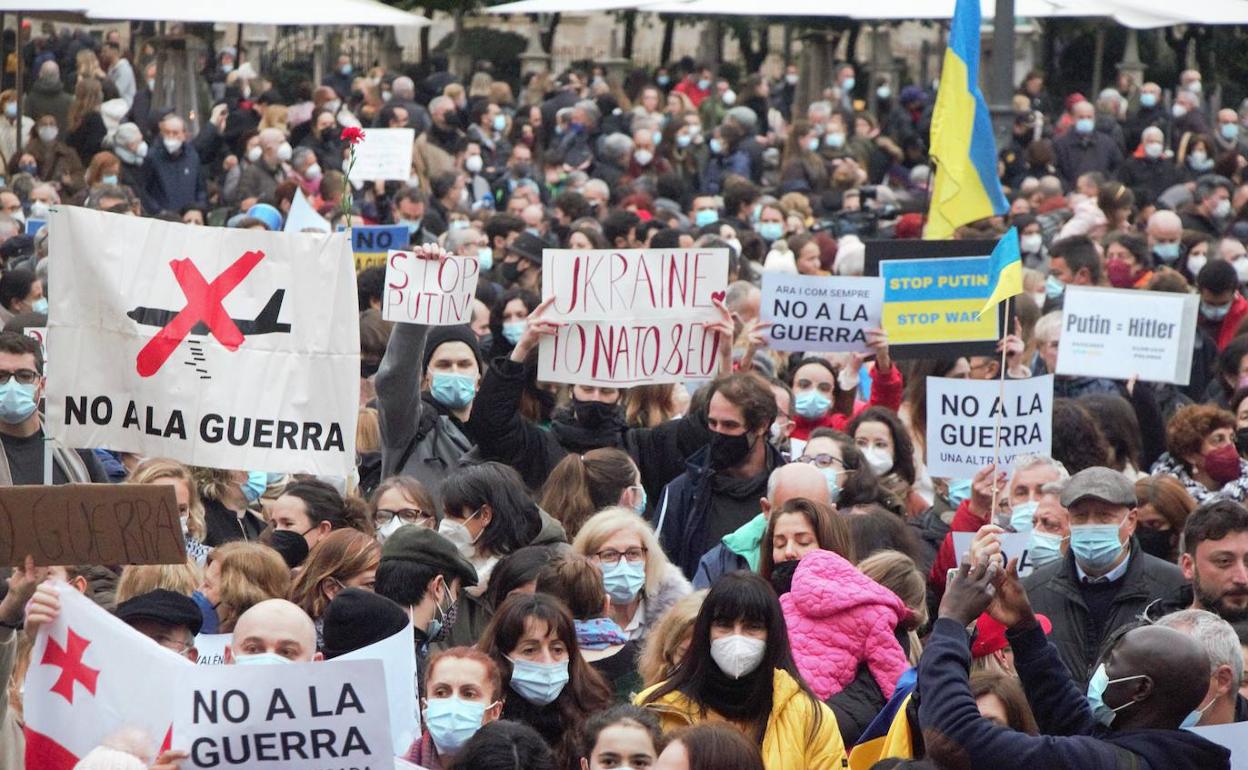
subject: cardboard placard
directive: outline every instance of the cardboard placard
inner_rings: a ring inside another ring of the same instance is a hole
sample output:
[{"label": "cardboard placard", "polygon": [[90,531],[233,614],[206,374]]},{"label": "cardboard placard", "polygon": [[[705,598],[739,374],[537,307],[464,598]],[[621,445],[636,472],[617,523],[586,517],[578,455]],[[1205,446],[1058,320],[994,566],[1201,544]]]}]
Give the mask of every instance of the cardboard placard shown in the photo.
[{"label": "cardboard placard", "polygon": [[350,176],[353,181],[398,180],[406,182],[410,178],[415,132],[413,128],[369,128],[364,131],[364,139],[354,147],[355,158]]},{"label": "cardboard placard", "polygon": [[1199,300],[1199,295],[1069,286],[1065,291],[1061,332],[1056,369],[1057,374],[1122,379],[1137,375],[1140,380],[1189,385]]},{"label": "cardboard placard", "polygon": [[718,369],[719,335],[708,327],[721,318],[713,303],[726,295],[728,256],[726,249],[639,249],[631,250],[544,250],[542,267],[543,299],[556,298],[545,317],[563,322],[556,335],[544,336],[539,345],[539,381],[615,387],[711,379]]},{"label": "cardboard placard", "polygon": [[165,484],[67,484],[56,486],[39,485],[0,487],[0,566],[22,565],[26,555],[31,555],[39,566],[91,564],[125,565],[130,564],[183,564],[188,559],[173,486]]},{"label": "cardboard placard", "polygon": [[926,464],[933,478],[971,478],[983,467],[994,462],[994,449],[997,443],[999,413],[1000,439],[999,456],[996,460],[998,471],[1009,471],[1018,457],[1025,455],[1047,456],[1051,453],[1052,429],[1053,374],[1022,380],[1005,380],[1003,400],[1001,394],[1002,383],[995,380],[975,380],[931,377],[927,378]]},{"label": "cardboard placard", "polygon": [[775,350],[793,352],[868,352],[866,333],[867,329],[880,328],[883,305],[883,282],[881,278],[861,277],[820,277],[765,271],[762,278],[761,319],[773,323],[768,332],[768,346]]},{"label": "cardboard placard", "polygon": [[181,766],[186,770],[194,768],[252,768],[258,770],[284,770],[288,768],[369,768],[373,770],[390,770],[394,767],[382,663],[375,661],[334,661],[253,666],[194,666],[180,678],[175,696],[172,746],[190,753]]},{"label": "cardboard placard", "polygon": [[405,225],[382,225],[378,226],[352,226],[350,230],[356,273],[371,267],[384,265],[390,251],[408,247],[410,240],[410,233]]},{"label": "cardboard placard", "polygon": [[999,303],[995,311],[976,317],[991,293],[990,264],[995,241],[880,241],[866,242],[865,275],[885,278],[882,324],[889,337],[890,352],[896,359],[993,355],[998,340],[1004,335],[1001,330],[1011,328],[1006,317],[1007,302]]},{"label": "cardboard placard", "polygon": [[[998,540],[1007,564],[1010,559],[1019,558],[1018,573],[1020,578],[1027,577],[1034,570],[1035,564],[1029,559],[1030,533],[1014,532],[1006,532],[998,535]],[[963,556],[969,553],[975,532],[952,532],[955,556],[960,563]]]},{"label": "cardboard placard", "polygon": [[385,290],[383,294],[382,316],[385,321],[423,324],[429,326],[459,325],[472,322],[472,304],[481,270],[476,256],[449,256],[444,259],[419,259],[408,251],[390,251],[387,261]]}]

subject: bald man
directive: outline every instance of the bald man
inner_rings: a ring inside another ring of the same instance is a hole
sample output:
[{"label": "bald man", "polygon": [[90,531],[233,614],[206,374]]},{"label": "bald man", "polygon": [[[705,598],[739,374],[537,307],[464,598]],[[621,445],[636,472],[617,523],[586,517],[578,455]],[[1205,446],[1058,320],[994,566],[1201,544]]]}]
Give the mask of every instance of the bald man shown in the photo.
[{"label": "bald man", "polygon": [[1138,144],[1142,146],[1143,152],[1137,156],[1134,152],[1125,160],[1118,173],[1118,179],[1136,195],[1137,200],[1155,201],[1164,192],[1171,187],[1184,181],[1183,171],[1173,162],[1173,158],[1168,156],[1165,145],[1165,137],[1161,128],[1156,126],[1148,126],[1143,128]]},{"label": "bald man", "polygon": [[[1183,226],[1180,217],[1171,210],[1158,210],[1149,218],[1146,231],[1149,246],[1156,264],[1175,268],[1182,254],[1181,239]],[[1186,276],[1191,280],[1195,276]]]},{"label": "bald man", "polygon": [[720,576],[729,572],[744,570],[757,570],[762,539],[765,533],[770,512],[780,508],[791,499],[802,498],[834,507],[826,477],[813,464],[791,463],[778,468],[769,475],[766,496],[760,499],[761,513],[733,532],[723,537],[721,543],[709,550],[700,560],[693,581],[696,589],[709,588]]},{"label": "bald man", "polygon": [[323,658],[316,645],[316,630],[312,620],[300,607],[284,599],[270,599],[256,604],[242,614],[236,622],[232,639],[225,652],[226,662],[234,664],[259,664],[319,661]]},{"label": "bald man", "polygon": [[[1182,728],[1195,723],[1210,681],[1210,662],[1203,648],[1187,634],[1157,626],[1134,627],[1109,643],[1085,693],[1075,686],[1053,643],[1048,642],[1017,576],[1015,560],[1006,573],[985,558],[976,564],[964,561],[947,589],[919,665],[918,688],[922,695],[918,711],[929,757],[942,766],[963,767],[1105,768],[1230,769],[1230,751]],[[1033,737],[982,718],[969,686],[970,642],[965,628],[986,611],[1005,626],[1017,669],[1041,734]]]},{"label": "bald man", "polygon": [[245,209],[259,200],[272,200],[275,196],[276,188],[286,177],[289,172],[289,166],[285,163],[291,159],[292,150],[283,131],[277,128],[266,128],[260,131],[258,138],[258,156],[254,147],[248,154],[248,161],[241,175],[236,194],[241,207]]}]

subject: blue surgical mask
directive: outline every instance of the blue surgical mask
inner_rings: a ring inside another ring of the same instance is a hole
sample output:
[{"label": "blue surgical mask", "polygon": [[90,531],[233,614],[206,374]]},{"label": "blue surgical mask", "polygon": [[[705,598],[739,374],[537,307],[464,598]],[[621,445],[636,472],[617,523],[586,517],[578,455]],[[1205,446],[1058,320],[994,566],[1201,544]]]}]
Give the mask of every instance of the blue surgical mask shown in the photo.
[{"label": "blue surgical mask", "polygon": [[656,81],[659,86],[664,88],[668,86],[670,82],[670,76],[663,74],[656,76]]},{"label": "blue surgical mask", "polygon": [[502,330],[504,338],[514,346],[518,343],[522,336],[527,325],[525,321],[515,321],[511,322],[506,322],[502,324]]},{"label": "blue surgical mask", "polygon": [[35,393],[37,385],[33,383],[26,385],[17,382],[16,378],[10,377],[8,382],[0,386],[0,421],[14,425],[24,422],[36,409]]},{"label": "blue surgical mask", "polygon": [[395,223],[398,225],[407,227],[409,234],[413,234],[419,230],[421,226],[421,220],[408,220],[400,219]]},{"label": "blue surgical mask", "polygon": [[117,185],[119,180],[117,175],[104,175],[100,178],[102,183],[108,185]]},{"label": "blue surgical mask", "polygon": [[268,486],[268,475],[264,472],[258,472],[250,471],[248,475],[247,479],[241,486],[243,494],[248,503],[255,503],[264,493]]},{"label": "blue surgical mask", "polygon": [[824,475],[828,487],[830,499],[832,503],[836,503],[842,490],[839,484],[839,469],[834,466],[824,468],[819,468],[820,472]]},{"label": "blue surgical mask", "polygon": [[648,506],[648,500],[647,493],[644,486],[638,485],[632,488],[639,490],[639,494],[634,501],[633,510],[639,514],[644,515]]},{"label": "blue surgical mask", "polygon": [[1061,547],[1066,538],[1062,536],[1041,532],[1032,528],[1028,549],[1029,558],[1035,567],[1040,567],[1058,560],[1062,557]]},{"label": "blue surgical mask", "polygon": [[1157,102],[1157,97],[1155,94],[1148,92],[1143,92],[1139,98],[1139,102],[1142,107],[1151,108],[1155,106]]},{"label": "blue surgical mask", "polygon": [[1055,299],[1062,296],[1065,290],[1065,284],[1055,277],[1050,275],[1046,278],[1045,285],[1045,294],[1050,299]]},{"label": "blue surgical mask", "polygon": [[494,262],[492,248],[487,246],[478,248],[478,259],[480,271],[484,272],[492,269]]},{"label": "blue surgical mask", "polygon": [[267,652],[249,655],[239,655],[234,657],[235,664],[240,665],[262,665],[291,663],[291,660],[276,653]]},{"label": "blue surgical mask", "polygon": [[675,138],[677,146],[681,148],[687,148],[691,144],[692,138],[687,134],[677,134]]},{"label": "blue surgical mask", "polygon": [[645,581],[645,561],[631,563],[622,557],[616,565],[601,565],[605,590],[615,604],[626,604],[635,600]]},{"label": "blue surgical mask", "polygon": [[957,509],[965,500],[969,499],[971,492],[971,479],[951,479],[948,483],[948,498],[950,505]]},{"label": "blue surgical mask", "polygon": [[1211,321],[1220,321],[1228,315],[1230,308],[1230,304],[1218,306],[1210,304],[1202,300],[1199,305],[1200,314],[1205,319]]},{"label": "blue surgical mask", "polygon": [[569,681],[569,666],[568,661],[547,664],[509,658],[513,669],[509,684],[514,691],[532,704],[538,706],[546,706],[557,699]]},{"label": "blue surgical mask", "polygon": [[1013,506],[1010,515],[1010,526],[1015,532],[1024,533],[1028,533],[1032,532],[1034,525],[1034,516],[1039,504],[1035,501],[1029,501]]},{"label": "blue surgical mask", "polygon": [[714,154],[719,154],[723,152],[723,142],[717,137],[712,137],[709,142],[710,151]]},{"label": "blue surgical mask", "polygon": [[1124,523],[1114,524],[1071,525],[1070,546],[1076,559],[1085,569],[1100,570],[1109,566],[1121,555],[1124,546],[1118,536]]},{"label": "blue surgical mask", "polygon": [[1178,729],[1186,729],[1197,726],[1204,713],[1216,702],[1217,697],[1211,699],[1207,704],[1192,711],[1183,721],[1180,725]]},{"label": "blue surgical mask", "polygon": [[1223,138],[1229,141],[1237,139],[1239,131],[1239,124],[1230,123],[1220,125],[1220,132]]},{"label": "blue surgical mask", "polygon": [[760,222],[757,228],[758,235],[768,242],[773,242],[783,237],[784,233],[784,227],[783,223],[777,222]]},{"label": "blue surgical mask", "polygon": [[433,374],[430,391],[434,400],[450,409],[463,409],[471,403],[475,395],[476,379],[468,376],[456,374],[439,372]]},{"label": "blue surgical mask", "polygon": [[47,315],[49,303],[46,297],[42,297],[32,302],[32,312]]},{"label": "blue surgical mask", "polygon": [[700,228],[707,226],[719,220],[719,212],[715,209],[700,209],[694,213],[694,224]]},{"label": "blue surgical mask", "polygon": [[1112,723],[1116,713],[1137,702],[1132,700],[1116,707],[1109,707],[1103,700],[1104,692],[1110,684],[1141,678],[1152,679],[1146,675],[1135,675],[1109,680],[1104,663],[1101,663],[1089,680],[1087,698],[1095,718],[1107,727]]},{"label": "blue surgical mask", "polygon": [[851,76],[845,79],[842,83],[843,90],[847,93],[853,90],[855,86],[856,82],[855,78]]},{"label": "blue surgical mask", "polygon": [[1153,254],[1161,261],[1168,264],[1177,261],[1180,255],[1180,242],[1160,242],[1153,245],[1152,250]]},{"label": "blue surgical mask", "polygon": [[455,697],[428,699],[424,716],[425,724],[436,747],[442,755],[454,754],[481,728],[487,705],[479,702],[465,701]]},{"label": "blue surgical mask", "polygon": [[806,142],[807,149],[811,152],[816,152],[819,148],[820,142],[818,137],[813,137]]},{"label": "blue surgical mask", "polygon": [[492,124],[495,131],[502,132],[506,126],[506,116],[502,114],[494,116]]},{"label": "blue surgical mask", "polygon": [[794,411],[805,419],[815,420],[824,416],[831,405],[831,400],[814,389],[796,394],[794,401]]},{"label": "blue surgical mask", "polygon": [[1095,121],[1091,118],[1083,118],[1076,120],[1075,127],[1076,132],[1082,134],[1087,135],[1092,133],[1095,127]]},{"label": "blue surgical mask", "polygon": [[709,90],[711,84],[708,79],[700,79],[697,83],[697,88],[701,91],[705,91]]}]

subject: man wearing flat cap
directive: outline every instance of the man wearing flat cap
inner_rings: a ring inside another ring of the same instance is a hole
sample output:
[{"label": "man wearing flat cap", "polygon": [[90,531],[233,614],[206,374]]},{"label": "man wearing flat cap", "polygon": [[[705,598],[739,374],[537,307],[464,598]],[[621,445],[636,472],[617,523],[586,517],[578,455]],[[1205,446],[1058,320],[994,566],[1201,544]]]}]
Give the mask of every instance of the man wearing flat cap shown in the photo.
[{"label": "man wearing flat cap", "polygon": [[1066,557],[1036,570],[1023,581],[1035,611],[1048,616],[1054,626],[1050,637],[1077,687],[1086,687],[1090,675],[1089,666],[1097,661],[1102,643],[1119,627],[1134,622],[1153,600],[1172,598],[1185,581],[1178,566],[1144,553],[1133,536],[1137,525],[1137,502],[1133,485],[1122,473],[1105,467],[1089,467],[1068,479],[1059,500],[1069,512],[1070,542]]},{"label": "man wearing flat cap", "polygon": [[195,639],[202,627],[202,615],[196,603],[187,596],[170,590],[157,589],[150,592],[135,596],[118,605],[115,611],[116,617],[159,644],[185,657],[193,663],[198,662],[198,652],[195,646]]}]

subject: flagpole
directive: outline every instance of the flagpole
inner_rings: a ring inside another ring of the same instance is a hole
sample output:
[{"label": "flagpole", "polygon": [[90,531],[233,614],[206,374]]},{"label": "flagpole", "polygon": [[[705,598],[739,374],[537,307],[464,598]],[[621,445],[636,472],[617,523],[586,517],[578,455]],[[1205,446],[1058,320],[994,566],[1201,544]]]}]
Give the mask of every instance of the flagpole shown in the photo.
[{"label": "flagpole", "polygon": [[1002,414],[1004,410],[1005,386],[1008,344],[1004,341],[1008,336],[1008,330],[1010,318],[1010,304],[1012,300],[1012,296],[1006,298],[1005,312],[1003,324],[1003,331],[1007,332],[1003,337],[999,373],[999,387],[998,406],[995,419],[994,452],[994,461],[991,516],[995,519],[997,512],[999,488],[996,482],[997,470],[1000,464],[999,455],[1000,439],[1002,423]]}]

